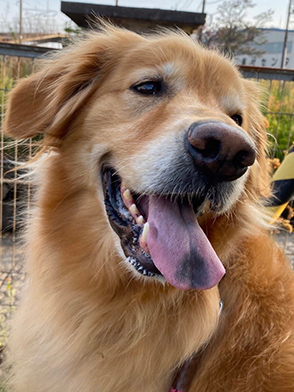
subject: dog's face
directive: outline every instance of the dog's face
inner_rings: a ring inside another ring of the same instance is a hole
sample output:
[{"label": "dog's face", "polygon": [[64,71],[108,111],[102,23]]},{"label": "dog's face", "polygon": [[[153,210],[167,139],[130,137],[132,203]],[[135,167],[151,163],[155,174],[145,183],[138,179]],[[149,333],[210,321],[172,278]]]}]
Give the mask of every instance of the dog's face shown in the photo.
[{"label": "dog's face", "polygon": [[265,165],[265,134],[262,128],[262,118],[255,105],[255,88],[242,78],[230,61],[213,52],[203,49],[187,37],[173,33],[145,38],[123,30],[109,28],[103,33],[94,34],[77,48],[67,51],[44,71],[20,83],[12,94],[6,118],[6,130],[14,136],[23,137],[45,132],[45,140],[50,145],[56,145],[65,162],[70,163],[72,180],[98,189],[95,202],[104,212],[103,219],[109,219],[109,229],[116,233],[118,251],[125,260],[126,266],[135,274],[150,280],[164,278],[175,287],[182,289],[207,289],[216,285],[226,272],[202,228],[206,216],[215,217],[228,213],[240,203],[254,203],[261,193],[257,184],[259,179],[262,188],[266,186],[266,175],[257,172]]}]

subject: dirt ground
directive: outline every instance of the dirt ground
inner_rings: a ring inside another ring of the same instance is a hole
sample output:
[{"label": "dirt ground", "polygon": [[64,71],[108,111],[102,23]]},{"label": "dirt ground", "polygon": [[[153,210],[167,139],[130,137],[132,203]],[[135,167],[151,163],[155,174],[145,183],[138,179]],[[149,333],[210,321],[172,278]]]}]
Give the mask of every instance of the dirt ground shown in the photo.
[{"label": "dirt ground", "polygon": [[287,256],[288,257],[293,268],[294,268],[294,233],[293,231],[290,235],[288,232],[280,232],[276,234],[275,233],[274,237],[276,241],[284,251]]}]

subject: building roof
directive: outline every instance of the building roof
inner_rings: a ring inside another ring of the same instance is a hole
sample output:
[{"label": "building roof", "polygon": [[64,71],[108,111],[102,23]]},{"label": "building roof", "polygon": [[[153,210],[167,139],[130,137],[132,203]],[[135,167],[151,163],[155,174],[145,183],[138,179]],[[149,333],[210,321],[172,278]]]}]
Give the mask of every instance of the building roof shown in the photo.
[{"label": "building roof", "polygon": [[206,16],[206,13],[198,13],[179,11],[156,9],[127,7],[73,2],[61,1],[61,11],[69,17],[79,26],[85,28],[91,27],[95,23],[94,21],[97,16],[103,17],[118,25],[137,31],[145,31],[149,29],[153,29],[158,26],[175,27],[181,27],[185,32],[191,33],[200,26],[204,25]]}]

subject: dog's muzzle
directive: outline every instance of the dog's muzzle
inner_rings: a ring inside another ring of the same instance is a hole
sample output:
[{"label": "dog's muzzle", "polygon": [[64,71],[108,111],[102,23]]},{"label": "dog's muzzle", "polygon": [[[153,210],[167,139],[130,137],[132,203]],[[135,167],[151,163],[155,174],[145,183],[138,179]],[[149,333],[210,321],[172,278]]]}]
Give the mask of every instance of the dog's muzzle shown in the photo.
[{"label": "dog's muzzle", "polygon": [[[186,290],[190,289],[205,290],[217,285],[225,273],[223,265],[197,219],[200,213],[208,203],[211,211],[221,212],[233,196],[236,201],[239,194],[234,194],[236,186],[233,182],[245,173],[248,167],[254,163],[255,157],[254,145],[241,129],[217,121],[207,121],[192,124],[184,136],[186,151],[174,158],[174,164],[170,165],[170,172],[162,171],[160,186],[155,181],[153,192],[139,192],[125,187],[124,181],[116,169],[106,164],[102,166],[102,182],[105,199],[105,205],[110,224],[119,237],[122,249],[128,261],[138,273],[147,277],[164,277],[167,282],[178,289]],[[180,149],[184,144],[178,144]]]}]

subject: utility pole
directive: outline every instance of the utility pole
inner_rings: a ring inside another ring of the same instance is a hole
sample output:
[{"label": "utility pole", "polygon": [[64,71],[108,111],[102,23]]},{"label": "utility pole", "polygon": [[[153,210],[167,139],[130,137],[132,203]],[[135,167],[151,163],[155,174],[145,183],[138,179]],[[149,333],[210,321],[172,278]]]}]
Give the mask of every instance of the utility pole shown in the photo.
[{"label": "utility pole", "polygon": [[287,52],[288,34],[290,18],[292,10],[292,0],[289,0],[288,12],[287,17],[287,21],[286,25],[284,41],[283,48],[281,63],[281,68],[285,68],[285,65],[287,53]]},{"label": "utility pole", "polygon": [[19,41],[20,45],[22,43],[23,33],[23,0],[20,0],[20,6],[19,23]]},{"label": "utility pole", "polygon": [[[198,41],[201,42],[202,38],[202,30],[200,27],[198,34]],[[205,8],[206,0],[203,0],[202,3],[202,13],[206,12],[205,11]]]},{"label": "utility pole", "polygon": [[205,6],[206,0],[203,0],[202,5],[202,13],[206,12],[205,11]]}]

